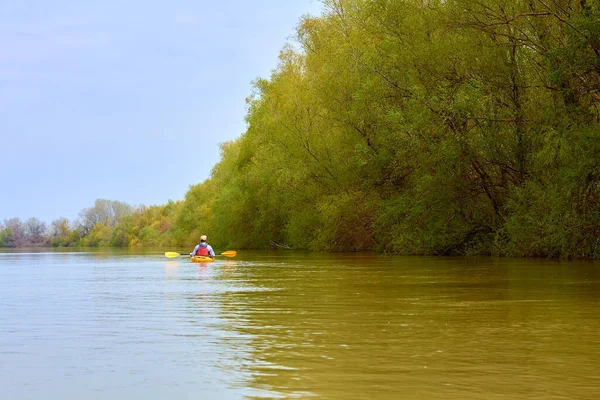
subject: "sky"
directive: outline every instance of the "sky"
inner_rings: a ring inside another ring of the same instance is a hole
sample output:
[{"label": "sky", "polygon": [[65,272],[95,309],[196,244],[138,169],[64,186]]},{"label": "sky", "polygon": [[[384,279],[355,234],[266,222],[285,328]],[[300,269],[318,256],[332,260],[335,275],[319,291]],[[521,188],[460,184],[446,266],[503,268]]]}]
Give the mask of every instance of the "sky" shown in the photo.
[{"label": "sky", "polygon": [[24,221],[32,216],[48,223],[62,217],[74,220],[82,209],[92,207],[96,199],[118,200],[135,206],[160,204],[183,199],[190,186],[204,181],[220,158],[219,144],[236,138],[245,132],[246,99],[252,92],[252,81],[259,77],[268,78],[277,65],[279,52],[286,43],[292,42],[296,26],[303,15],[320,15],[323,5],[317,0],[181,0],[159,1],[137,0],[21,0],[0,2],[0,220],[17,217]]}]

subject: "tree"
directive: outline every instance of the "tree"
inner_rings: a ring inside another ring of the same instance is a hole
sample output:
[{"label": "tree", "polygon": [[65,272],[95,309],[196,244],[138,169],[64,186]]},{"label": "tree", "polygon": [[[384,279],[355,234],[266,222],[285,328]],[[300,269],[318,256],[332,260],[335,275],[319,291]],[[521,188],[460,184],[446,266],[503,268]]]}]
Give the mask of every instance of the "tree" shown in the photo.
[{"label": "tree", "polygon": [[5,238],[4,240],[6,247],[24,247],[26,244],[26,238],[25,229],[23,224],[19,218],[13,218],[4,220],[4,233]]},{"label": "tree", "polygon": [[24,223],[24,232],[26,239],[27,245],[32,246],[37,246],[44,245],[46,240],[45,238],[46,230],[46,224],[36,218],[32,217]]},{"label": "tree", "polygon": [[97,199],[93,207],[87,208],[82,210],[79,215],[81,219],[81,224],[85,235],[98,223],[102,223],[104,226],[115,227],[121,217],[129,216],[133,211],[133,207],[125,203],[117,201],[112,201],[104,199]]},{"label": "tree", "polygon": [[64,218],[60,218],[51,222],[49,230],[49,235],[52,247],[63,247],[67,246],[71,244],[70,237],[74,231],[69,225],[68,219]]}]

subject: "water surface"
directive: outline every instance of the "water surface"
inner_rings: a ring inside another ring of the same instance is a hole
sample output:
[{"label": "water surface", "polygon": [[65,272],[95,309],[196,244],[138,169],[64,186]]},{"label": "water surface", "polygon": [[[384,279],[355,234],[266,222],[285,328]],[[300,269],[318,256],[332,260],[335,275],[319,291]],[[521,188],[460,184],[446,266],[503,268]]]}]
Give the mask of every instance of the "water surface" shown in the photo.
[{"label": "water surface", "polygon": [[475,258],[394,257],[348,254],[332,255],[285,252],[240,252],[234,259],[224,258],[209,265],[195,265],[184,259],[170,260],[155,252],[10,252],[0,253],[0,384],[3,399],[205,399],[315,398],[344,399],[600,399],[600,273],[597,263]]}]

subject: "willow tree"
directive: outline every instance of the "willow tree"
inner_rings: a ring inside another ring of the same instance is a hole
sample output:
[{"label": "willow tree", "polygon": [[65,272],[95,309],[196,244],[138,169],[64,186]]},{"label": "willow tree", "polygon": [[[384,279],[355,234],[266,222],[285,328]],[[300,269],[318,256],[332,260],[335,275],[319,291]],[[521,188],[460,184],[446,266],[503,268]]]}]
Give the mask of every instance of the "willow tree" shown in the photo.
[{"label": "willow tree", "polygon": [[326,0],[322,16],[304,18],[298,26],[298,47],[288,46],[281,52],[280,63],[269,78],[257,80],[248,102],[247,131],[238,139],[222,146],[222,157],[208,181],[190,190],[177,225],[190,227],[191,219],[199,217],[224,240],[238,247],[265,247],[276,243],[316,250],[375,250],[424,254],[598,255],[598,170],[599,32],[598,4],[585,1],[503,0]]}]

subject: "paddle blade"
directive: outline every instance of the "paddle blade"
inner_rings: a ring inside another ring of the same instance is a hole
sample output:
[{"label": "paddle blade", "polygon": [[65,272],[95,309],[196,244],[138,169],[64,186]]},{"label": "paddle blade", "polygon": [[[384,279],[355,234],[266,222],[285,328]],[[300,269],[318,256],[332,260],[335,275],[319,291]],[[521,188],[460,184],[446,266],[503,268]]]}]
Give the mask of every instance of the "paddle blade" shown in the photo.
[{"label": "paddle blade", "polygon": [[165,252],[165,256],[168,258],[175,258],[180,256],[180,254],[175,252]]},{"label": "paddle blade", "polygon": [[236,251],[226,251],[220,254],[223,256],[230,257],[235,257],[237,253]]}]

